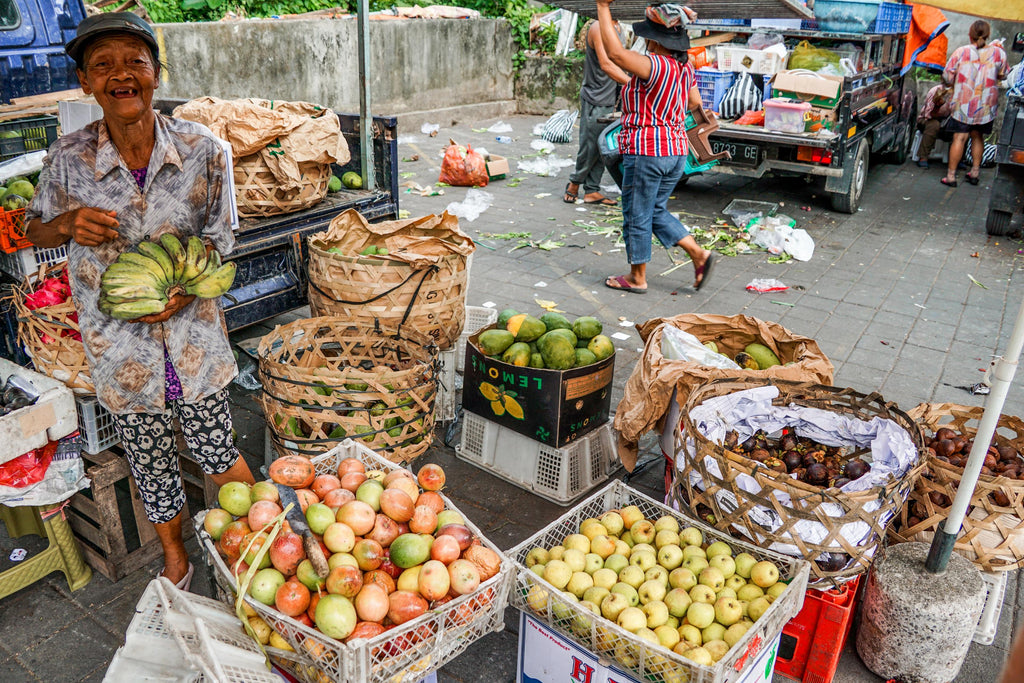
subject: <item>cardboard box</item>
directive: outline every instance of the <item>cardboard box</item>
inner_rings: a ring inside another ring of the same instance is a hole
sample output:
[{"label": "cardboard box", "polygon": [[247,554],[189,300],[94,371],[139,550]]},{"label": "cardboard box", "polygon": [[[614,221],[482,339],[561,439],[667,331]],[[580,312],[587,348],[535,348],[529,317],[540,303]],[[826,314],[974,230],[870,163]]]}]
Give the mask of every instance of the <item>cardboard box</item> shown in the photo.
[{"label": "cardboard box", "polygon": [[505,177],[510,172],[510,168],[506,158],[498,155],[490,154],[486,162],[486,167],[488,174],[490,180],[500,179]]},{"label": "cardboard box", "polygon": [[[481,330],[469,338],[466,348],[463,396],[463,407],[467,410],[536,441],[559,448],[604,424],[609,418],[615,355],[593,364],[563,371],[514,366],[485,356],[476,344]],[[500,415],[481,389],[486,382],[485,392],[493,396],[496,390],[517,403],[522,412],[521,419],[499,406]]]},{"label": "cardboard box", "polygon": [[814,106],[832,109],[837,106],[842,95],[843,77],[838,76],[797,74],[789,71],[783,71],[776,74],[772,81],[772,93],[774,97],[788,97],[808,102]]},{"label": "cardboard box", "polygon": [[[624,672],[612,663],[602,664],[608,660],[582,648],[576,643],[536,619],[521,613],[519,636],[517,678],[517,683],[648,683]],[[772,683],[779,638],[773,642],[762,648],[756,656],[748,659],[741,675],[734,683]]]},{"label": "cardboard box", "polygon": [[805,132],[816,132],[823,130],[834,131],[838,123],[838,111],[835,109],[829,109],[821,107],[812,107],[811,110],[805,113]]}]

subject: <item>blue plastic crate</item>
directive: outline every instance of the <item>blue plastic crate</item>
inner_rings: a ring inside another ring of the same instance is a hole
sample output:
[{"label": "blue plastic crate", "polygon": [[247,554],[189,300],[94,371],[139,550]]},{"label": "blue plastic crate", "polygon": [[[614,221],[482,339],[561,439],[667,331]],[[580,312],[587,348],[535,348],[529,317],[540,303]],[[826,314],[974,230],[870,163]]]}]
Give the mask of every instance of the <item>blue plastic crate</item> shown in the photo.
[{"label": "blue plastic crate", "polygon": [[903,34],[908,32],[911,24],[912,6],[895,2],[882,2],[879,6],[879,10],[874,24],[869,32],[880,34]]},{"label": "blue plastic crate", "polygon": [[863,34],[869,30],[878,15],[880,0],[853,1],[843,0],[817,0],[814,7],[815,18],[821,31],[840,33]]},{"label": "blue plastic crate", "polygon": [[723,19],[699,19],[690,23],[697,25],[706,25],[729,26],[744,26],[749,25],[749,20],[743,19]]},{"label": "blue plastic crate", "polygon": [[720,104],[736,77],[736,73],[707,68],[696,69],[696,84],[704,106],[716,112],[719,110]]},{"label": "blue plastic crate", "polygon": [[763,89],[762,87],[763,97],[762,102],[766,101],[772,97],[772,88],[770,84],[771,79],[774,77],[774,74],[764,74],[763,77]]}]

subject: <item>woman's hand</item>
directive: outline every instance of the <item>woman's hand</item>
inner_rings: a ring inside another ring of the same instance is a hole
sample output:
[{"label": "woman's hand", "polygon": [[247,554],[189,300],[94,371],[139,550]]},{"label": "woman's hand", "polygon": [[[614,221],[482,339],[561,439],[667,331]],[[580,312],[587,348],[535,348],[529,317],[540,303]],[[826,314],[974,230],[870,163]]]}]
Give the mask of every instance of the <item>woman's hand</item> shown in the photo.
[{"label": "woman's hand", "polygon": [[116,239],[120,236],[116,230],[119,225],[115,211],[105,210],[92,207],[83,207],[61,215],[57,219],[59,233],[84,246],[94,247]]},{"label": "woman's hand", "polygon": [[135,323],[155,324],[164,322],[197,298],[193,295],[175,294],[170,299],[167,305],[163,311],[159,313],[145,316],[129,321]]}]

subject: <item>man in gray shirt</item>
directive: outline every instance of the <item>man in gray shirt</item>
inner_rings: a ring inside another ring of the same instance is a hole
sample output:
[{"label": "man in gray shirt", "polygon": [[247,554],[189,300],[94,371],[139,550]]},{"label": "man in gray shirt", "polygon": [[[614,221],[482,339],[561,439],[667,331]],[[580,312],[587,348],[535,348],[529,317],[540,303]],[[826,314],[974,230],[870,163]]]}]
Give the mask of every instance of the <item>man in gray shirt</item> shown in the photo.
[{"label": "man in gray shirt", "polygon": [[598,23],[592,21],[585,30],[586,44],[583,80],[580,93],[580,117],[579,148],[574,169],[562,200],[567,203],[576,203],[582,186],[584,203],[614,206],[617,202],[600,194],[600,182],[604,169],[598,146],[598,137],[607,124],[598,123],[598,119],[613,112],[616,104],[617,84],[625,84],[629,79],[626,73],[609,59],[603,45]]}]

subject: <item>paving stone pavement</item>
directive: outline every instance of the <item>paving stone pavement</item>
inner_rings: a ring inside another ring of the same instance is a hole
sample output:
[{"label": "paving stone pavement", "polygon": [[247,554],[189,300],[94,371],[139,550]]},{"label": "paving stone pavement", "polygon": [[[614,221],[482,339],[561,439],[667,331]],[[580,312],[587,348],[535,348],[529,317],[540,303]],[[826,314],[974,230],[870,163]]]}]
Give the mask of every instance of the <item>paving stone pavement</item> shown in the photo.
[{"label": "paving stone pavement", "polygon": [[[940,170],[878,164],[872,169],[861,210],[852,216],[833,212],[822,189],[799,179],[750,180],[714,174],[690,179],[669,204],[688,224],[708,227],[733,198],[773,201],[813,237],[817,248],[811,261],[771,264],[763,253],[718,259],[707,286],[695,293],[689,264],[671,270],[686,254],[654,247],[648,294],[640,296],[605,289],[605,277],[628,272],[624,252],[613,237],[589,235],[575,221],[607,223],[608,211],[591,206],[563,204],[561,197],[570,169],[564,168],[551,178],[518,171],[518,161],[534,159],[532,128],[544,119],[519,115],[505,120],[513,126],[512,144],[498,144],[493,133],[479,132],[495,120],[466,122],[444,127],[434,139],[412,131],[400,138],[399,155],[403,160],[401,182],[427,186],[437,181],[443,143],[450,137],[508,157],[513,173],[485,188],[494,202],[479,218],[462,226],[481,245],[474,256],[467,304],[536,310],[535,299],[554,300],[569,316],[595,315],[629,338],[618,342],[613,409],[643,346],[631,323],[689,312],[744,314],[779,322],[794,332],[816,339],[835,366],[835,384],[879,393],[906,409],[927,401],[981,405],[983,399],[962,389],[980,380],[992,356],[1004,351],[1021,300],[1019,240],[987,238],[983,228],[991,171],[983,172],[981,185],[949,189],[939,184]],[[72,594],[58,573],[0,601],[0,670],[3,681],[100,681],[146,584],[161,568],[159,561],[113,584],[97,573],[88,586]],[[458,426],[445,444],[445,429],[423,460],[444,465],[454,500],[498,546],[509,549],[565,511],[455,458]],[[438,681],[510,681],[515,679],[518,614],[509,608],[502,631],[486,637],[440,671]],[[973,645],[957,681],[964,683],[994,682],[1018,624],[1024,592],[1015,572],[1011,572],[994,645]],[[252,394],[233,386],[233,414],[247,460],[255,467],[263,463],[263,418]],[[650,496],[663,496],[662,461],[654,439],[642,442],[641,469],[628,482]],[[424,197],[402,190],[400,206],[412,216],[435,213],[467,196],[466,188],[445,187],[443,196]],[[836,683],[881,681],[865,669],[854,652],[851,637],[834,678]],[[566,246],[545,251],[484,235],[528,231],[531,240],[562,240]],[[744,285],[757,276],[781,279],[791,289],[761,296],[747,292]],[[274,325],[308,314],[302,309],[233,334],[235,342],[264,333]],[[1010,390],[1004,413],[1022,415],[1024,405],[1023,377]],[[192,589],[209,595],[209,572],[200,566]],[[575,144],[556,145],[556,157],[573,158]],[[0,549],[7,555],[15,543],[0,534]],[[190,541],[193,561],[201,562],[201,551]]]}]

